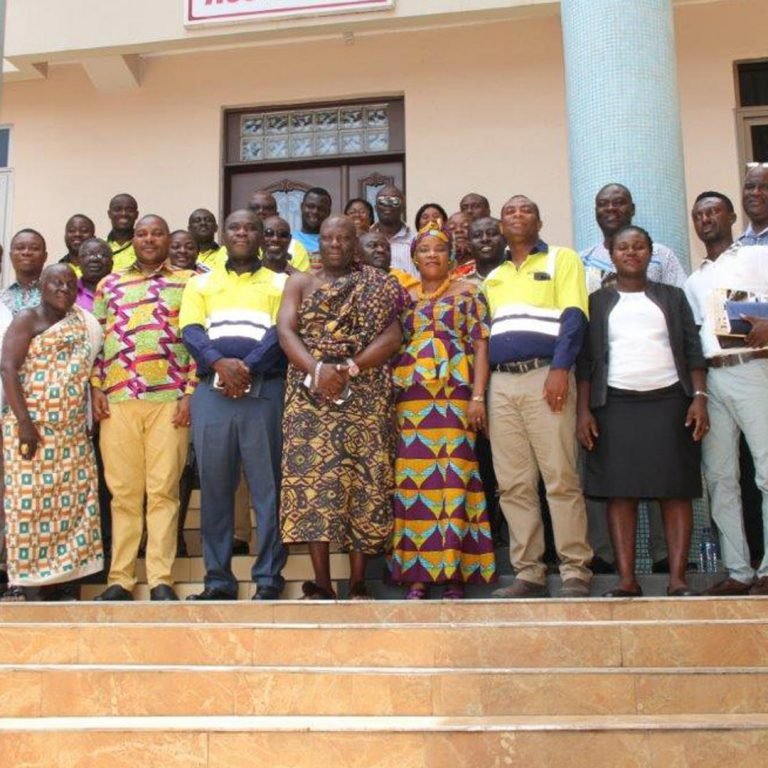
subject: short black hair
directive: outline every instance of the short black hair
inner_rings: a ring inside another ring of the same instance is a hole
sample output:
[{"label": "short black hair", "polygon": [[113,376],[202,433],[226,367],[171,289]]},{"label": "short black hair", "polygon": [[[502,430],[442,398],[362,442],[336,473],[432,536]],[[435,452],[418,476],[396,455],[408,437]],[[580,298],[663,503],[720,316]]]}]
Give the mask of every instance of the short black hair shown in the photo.
[{"label": "short black hair", "polygon": [[79,218],[84,219],[90,224],[91,228],[95,230],[95,225],[92,219],[88,216],[84,214],[80,213],[75,213],[70,216],[67,220],[66,224],[68,224],[74,219]]},{"label": "short black hair", "polygon": [[80,253],[84,247],[93,244],[98,244],[101,249],[106,249],[109,253],[111,257],[113,254],[111,248],[108,243],[104,239],[97,237],[92,237],[83,241],[78,249],[78,253]]},{"label": "short black hair", "polygon": [[722,193],[710,190],[701,193],[694,199],[694,206],[703,199],[710,198],[715,198],[721,200],[726,206],[727,210],[731,213],[735,213],[735,209],[733,203],[729,197]]},{"label": "short black hair", "polygon": [[42,242],[45,249],[47,250],[47,245],[45,239],[42,234],[38,231],[32,228],[24,228],[14,233],[11,239],[11,242],[21,235],[26,234],[30,234],[39,237]]},{"label": "short black hair", "polygon": [[630,201],[634,203],[631,190],[625,185],[619,182],[609,182],[601,187],[596,194],[595,199],[601,195],[607,188],[612,187],[616,187],[620,189],[626,193]]},{"label": "short black hair", "polygon": [[332,202],[332,197],[329,191],[324,188],[318,187],[312,187],[305,191],[304,196],[303,194],[302,202],[306,201],[307,197],[312,194],[317,196],[321,196],[326,197]]},{"label": "short black hair", "polygon": [[643,236],[646,240],[650,251],[653,252],[653,241],[649,233],[643,228],[637,225],[632,224],[628,224],[616,231],[611,238],[609,245],[609,252],[613,254],[614,244],[616,239],[626,232],[633,231]]}]

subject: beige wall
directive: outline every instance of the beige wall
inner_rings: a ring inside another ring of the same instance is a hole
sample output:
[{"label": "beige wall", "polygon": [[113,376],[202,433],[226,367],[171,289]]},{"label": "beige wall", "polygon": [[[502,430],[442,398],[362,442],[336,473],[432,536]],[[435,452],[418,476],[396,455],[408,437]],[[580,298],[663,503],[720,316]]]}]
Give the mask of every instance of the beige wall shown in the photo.
[{"label": "beige wall", "polygon": [[[741,170],[739,166],[734,112],[738,98],[734,76],[734,61],[768,57],[768,2],[764,0],[737,0],[709,5],[678,7],[675,16],[678,57],[679,83],[688,203],[689,210],[698,192],[712,189],[723,192],[732,198],[739,214],[734,232],[739,235],[745,227],[740,201]],[[696,264],[703,256],[702,247],[691,230],[691,261]]]},{"label": "beige wall", "polygon": [[[556,16],[441,31],[358,36],[352,46],[338,40],[270,47],[246,48],[145,58],[141,87],[118,95],[97,91],[79,64],[50,66],[47,80],[6,84],[0,122],[13,125],[12,163],[14,171],[13,229],[36,225],[47,237],[52,258],[63,252],[62,226],[69,214],[79,210],[93,216],[101,233],[107,231],[106,206],[111,194],[128,190],[137,196],[142,211],[165,214],[172,226],[182,226],[190,209],[201,206],[219,210],[222,107],[404,94],[406,106],[407,186],[409,218],[420,202],[433,198],[452,210],[463,192],[475,190],[489,194],[495,211],[511,192],[525,192],[541,203],[545,238],[566,244],[570,239],[570,211],[560,29]],[[676,10],[688,194],[690,199],[702,188],[718,188],[736,196],[738,185],[732,60],[766,55],[765,39],[756,20],[767,15],[765,0],[731,0],[707,5],[683,5]]]}]

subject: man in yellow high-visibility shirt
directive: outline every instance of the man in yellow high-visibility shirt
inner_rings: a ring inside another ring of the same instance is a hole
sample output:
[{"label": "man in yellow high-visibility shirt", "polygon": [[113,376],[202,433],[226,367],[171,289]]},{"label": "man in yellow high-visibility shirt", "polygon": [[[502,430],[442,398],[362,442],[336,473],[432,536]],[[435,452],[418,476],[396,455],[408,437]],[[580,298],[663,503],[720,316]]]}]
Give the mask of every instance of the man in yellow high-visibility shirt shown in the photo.
[{"label": "man in yellow high-visibility shirt", "polygon": [[198,246],[198,255],[197,264],[208,270],[223,266],[227,258],[226,248],[222,246],[214,239],[218,229],[218,225],[215,216],[210,210],[200,208],[193,211],[189,216],[187,228],[191,236]]},{"label": "man in yellow high-visibility shirt", "polygon": [[130,267],[136,262],[136,255],[133,245],[134,226],[138,218],[139,211],[136,199],[128,193],[121,193],[114,196],[110,201],[107,213],[111,224],[111,229],[106,238],[113,254],[113,271],[118,272]]}]

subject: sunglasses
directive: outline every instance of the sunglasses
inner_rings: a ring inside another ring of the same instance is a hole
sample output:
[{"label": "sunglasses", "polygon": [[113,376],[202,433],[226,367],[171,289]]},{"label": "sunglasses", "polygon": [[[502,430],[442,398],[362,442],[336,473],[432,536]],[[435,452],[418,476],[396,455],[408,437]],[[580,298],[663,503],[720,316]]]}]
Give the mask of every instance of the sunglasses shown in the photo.
[{"label": "sunglasses", "polygon": [[290,230],[276,230],[269,228],[264,230],[264,237],[270,237],[289,238],[292,236]]},{"label": "sunglasses", "polygon": [[399,207],[402,203],[402,198],[397,196],[382,196],[377,198],[377,203],[387,207]]}]

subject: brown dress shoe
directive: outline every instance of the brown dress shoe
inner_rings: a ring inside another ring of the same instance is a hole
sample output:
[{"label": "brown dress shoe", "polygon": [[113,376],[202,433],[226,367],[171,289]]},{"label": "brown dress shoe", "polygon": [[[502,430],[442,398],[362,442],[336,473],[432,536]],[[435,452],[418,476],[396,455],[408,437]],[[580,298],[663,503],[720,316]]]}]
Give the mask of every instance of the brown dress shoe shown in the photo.
[{"label": "brown dress shoe", "polygon": [[750,595],[761,595],[765,596],[768,595],[768,576],[764,576],[757,579],[754,584],[750,587],[749,592]]},{"label": "brown dress shoe", "polygon": [[749,594],[753,582],[747,583],[728,577],[702,592],[702,595],[709,596],[736,596]]},{"label": "brown dress shoe", "polygon": [[497,589],[493,591],[492,596],[499,598],[510,599],[537,598],[548,597],[547,586],[533,583],[516,577],[510,586]]}]

